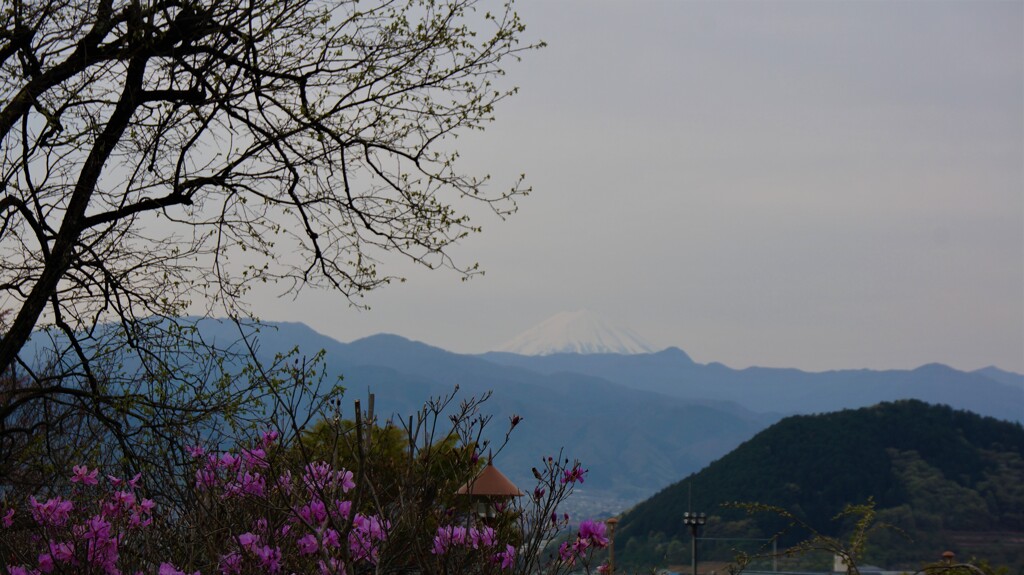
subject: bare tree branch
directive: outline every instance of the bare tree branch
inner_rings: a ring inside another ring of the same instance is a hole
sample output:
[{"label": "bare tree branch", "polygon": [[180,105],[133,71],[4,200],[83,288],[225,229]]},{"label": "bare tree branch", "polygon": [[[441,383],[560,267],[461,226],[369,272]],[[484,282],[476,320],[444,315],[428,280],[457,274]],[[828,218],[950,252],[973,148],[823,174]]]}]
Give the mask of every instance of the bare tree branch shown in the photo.
[{"label": "bare tree branch", "polygon": [[139,317],[177,318],[191,303],[245,313],[244,295],[252,282],[281,281],[291,291],[307,285],[331,287],[350,297],[391,281],[376,268],[380,255],[393,251],[429,267],[449,267],[466,276],[476,273],[475,265],[459,266],[446,252],[452,243],[479,229],[456,207],[464,198],[485,203],[501,216],[515,210],[515,198],[528,191],[518,186],[490,194],[485,181],[458,173],[449,136],[481,128],[492,119],[494,105],[515,91],[492,86],[507,61],[535,45],[519,45],[523,28],[510,5],[493,6],[482,16],[475,0],[354,2],[346,0],[259,2],[248,0],[71,0],[67,2],[3,0],[0,12],[0,229],[0,304],[13,312],[0,340],[0,370],[11,367],[34,329],[58,325],[69,339],[94,344],[87,334],[103,323],[123,323],[128,334]]}]

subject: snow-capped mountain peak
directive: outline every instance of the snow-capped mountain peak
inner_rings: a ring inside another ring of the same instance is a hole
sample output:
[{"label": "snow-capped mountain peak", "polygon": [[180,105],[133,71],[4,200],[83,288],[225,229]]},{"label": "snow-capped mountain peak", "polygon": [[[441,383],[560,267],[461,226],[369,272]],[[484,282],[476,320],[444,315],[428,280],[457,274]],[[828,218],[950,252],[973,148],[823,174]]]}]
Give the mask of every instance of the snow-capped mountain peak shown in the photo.
[{"label": "snow-capped mountain peak", "polygon": [[561,312],[522,333],[499,347],[497,351],[509,352],[524,355],[548,355],[558,353],[597,354],[602,353],[634,354],[654,352],[653,348],[630,330],[614,324],[599,314],[585,310],[573,312]]}]

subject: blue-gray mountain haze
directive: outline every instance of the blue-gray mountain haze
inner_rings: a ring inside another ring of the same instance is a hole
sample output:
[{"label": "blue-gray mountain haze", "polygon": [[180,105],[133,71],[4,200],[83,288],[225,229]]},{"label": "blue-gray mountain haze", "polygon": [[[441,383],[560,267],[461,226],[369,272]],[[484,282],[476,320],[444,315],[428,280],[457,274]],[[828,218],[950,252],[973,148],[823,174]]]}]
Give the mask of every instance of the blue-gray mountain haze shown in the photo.
[{"label": "blue-gray mountain haze", "polygon": [[[737,371],[719,363],[698,364],[679,348],[669,348],[656,353],[629,355],[614,354],[525,356],[506,353],[460,355],[394,335],[376,335],[345,344],[317,333],[303,324],[282,322],[263,325],[258,336],[261,360],[296,347],[307,357],[325,350],[325,381],[332,382],[343,375],[348,413],[353,401],[374,393],[377,413],[383,420],[394,413],[404,418],[418,410],[426,399],[450,393],[457,384],[462,398],[494,391],[485,408],[493,417],[486,434],[494,443],[502,440],[513,414],[523,418],[495,463],[519,485],[530,486],[530,469],[541,457],[555,454],[563,447],[567,456],[579,458],[590,471],[582,491],[586,497],[616,501],[608,511],[642,499],[715,460],[786,415],[826,412],[900,399],[918,399],[1012,421],[1024,421],[1024,376],[992,368],[965,373],[936,363],[909,370],[849,370],[814,373],[791,369],[750,368]],[[223,345],[238,338],[235,326],[215,320],[200,320],[202,338]]]}]

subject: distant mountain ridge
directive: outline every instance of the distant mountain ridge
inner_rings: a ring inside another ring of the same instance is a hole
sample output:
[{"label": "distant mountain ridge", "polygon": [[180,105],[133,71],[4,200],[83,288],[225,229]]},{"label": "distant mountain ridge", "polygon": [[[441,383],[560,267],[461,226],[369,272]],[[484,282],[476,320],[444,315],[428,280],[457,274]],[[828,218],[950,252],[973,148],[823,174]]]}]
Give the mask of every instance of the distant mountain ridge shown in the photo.
[{"label": "distant mountain ridge", "polygon": [[719,363],[698,364],[676,347],[652,354],[621,355],[613,354],[557,354],[533,356],[491,352],[479,356],[487,360],[551,375],[564,372],[590,375],[636,389],[655,392],[682,399],[697,399],[733,402],[753,411],[785,414],[818,413],[872,405],[879,402],[912,399],[947,405],[1006,420],[1024,422],[1024,376],[992,367],[968,373],[940,364],[927,364],[912,370],[838,370],[822,372],[807,372],[796,369],[754,367],[735,370]]},{"label": "distant mountain ridge", "polygon": [[[566,456],[579,458],[590,471],[582,495],[615,499],[619,509],[646,496],[682,474],[693,472],[777,419],[778,415],[755,413],[728,402],[677,399],[626,387],[595,376],[567,373],[552,375],[490,361],[483,357],[457,354],[391,334],[380,334],[345,343],[328,338],[299,323],[268,323],[259,334],[261,353],[266,357],[296,347],[306,356],[325,350],[325,382],[343,374],[347,405],[374,392],[377,412],[384,420],[391,414],[408,415],[417,411],[428,398],[450,393],[458,384],[462,398],[494,391],[485,408],[493,418],[488,436],[497,441],[503,437],[512,414],[522,416],[509,445],[496,462],[502,472],[521,485],[529,485],[538,459],[564,447]],[[206,323],[200,329],[205,333],[224,328]]]},{"label": "distant mountain ridge", "polygon": [[972,372],[989,378],[995,381],[1024,389],[1024,374],[1020,374],[1003,370],[994,366],[990,366]]},{"label": "distant mountain ridge", "polygon": [[[344,374],[349,398],[364,397],[368,391],[376,394],[379,414],[412,413],[427,396],[448,393],[457,383],[464,394],[478,395],[492,389],[495,394],[489,405],[498,432],[513,413],[526,418],[513,435],[512,444],[499,458],[499,467],[515,482],[529,484],[528,471],[537,457],[564,446],[568,455],[580,457],[592,472],[583,492],[632,502],[720,457],[784,415],[816,413],[873,405],[885,400],[920,399],[1011,421],[1024,421],[1024,388],[993,379],[984,373],[966,373],[935,363],[912,370],[873,371],[857,370],[811,373],[793,369],[751,368],[737,371],[720,364],[698,364],[678,347],[646,354],[549,354],[542,357],[493,352],[477,356],[456,354],[396,335],[380,334],[344,344],[321,335],[300,324],[281,324],[261,334],[265,349],[289,349],[296,344],[311,354],[325,348],[328,374]],[[1016,374],[999,372],[1010,379]]]},{"label": "distant mountain ridge", "polygon": [[[1015,385],[1017,374],[990,369],[968,374],[938,364],[907,371],[876,372],[868,370],[810,373],[794,370],[753,368],[737,371],[720,364],[698,364],[677,347],[653,353],[552,354],[533,357],[502,352],[464,356],[395,335],[381,334],[342,344],[300,323],[268,323],[260,330],[258,349],[263,360],[296,347],[307,358],[325,350],[324,381],[329,383],[343,375],[347,405],[374,392],[379,415],[415,413],[429,397],[450,393],[457,384],[463,396],[495,392],[486,409],[493,417],[490,436],[499,441],[512,414],[525,417],[497,462],[502,471],[516,482],[528,486],[536,459],[564,447],[568,456],[579,457],[591,471],[582,496],[616,500],[600,510],[617,511],[721,456],[783,416],[870,405],[885,400],[915,398],[1015,421],[1024,420],[1024,385]],[[206,318],[197,322],[202,339],[225,347],[238,339],[237,329],[228,323]]]}]

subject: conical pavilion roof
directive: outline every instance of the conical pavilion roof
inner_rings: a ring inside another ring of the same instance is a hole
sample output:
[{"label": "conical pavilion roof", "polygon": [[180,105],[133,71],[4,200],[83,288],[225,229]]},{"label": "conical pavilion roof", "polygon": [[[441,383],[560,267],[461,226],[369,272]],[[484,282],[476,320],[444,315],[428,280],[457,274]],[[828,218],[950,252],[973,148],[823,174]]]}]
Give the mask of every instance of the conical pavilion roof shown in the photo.
[{"label": "conical pavilion roof", "polygon": [[523,492],[502,473],[490,461],[478,476],[459,488],[456,493],[462,495],[501,497],[515,497],[522,496]]}]

